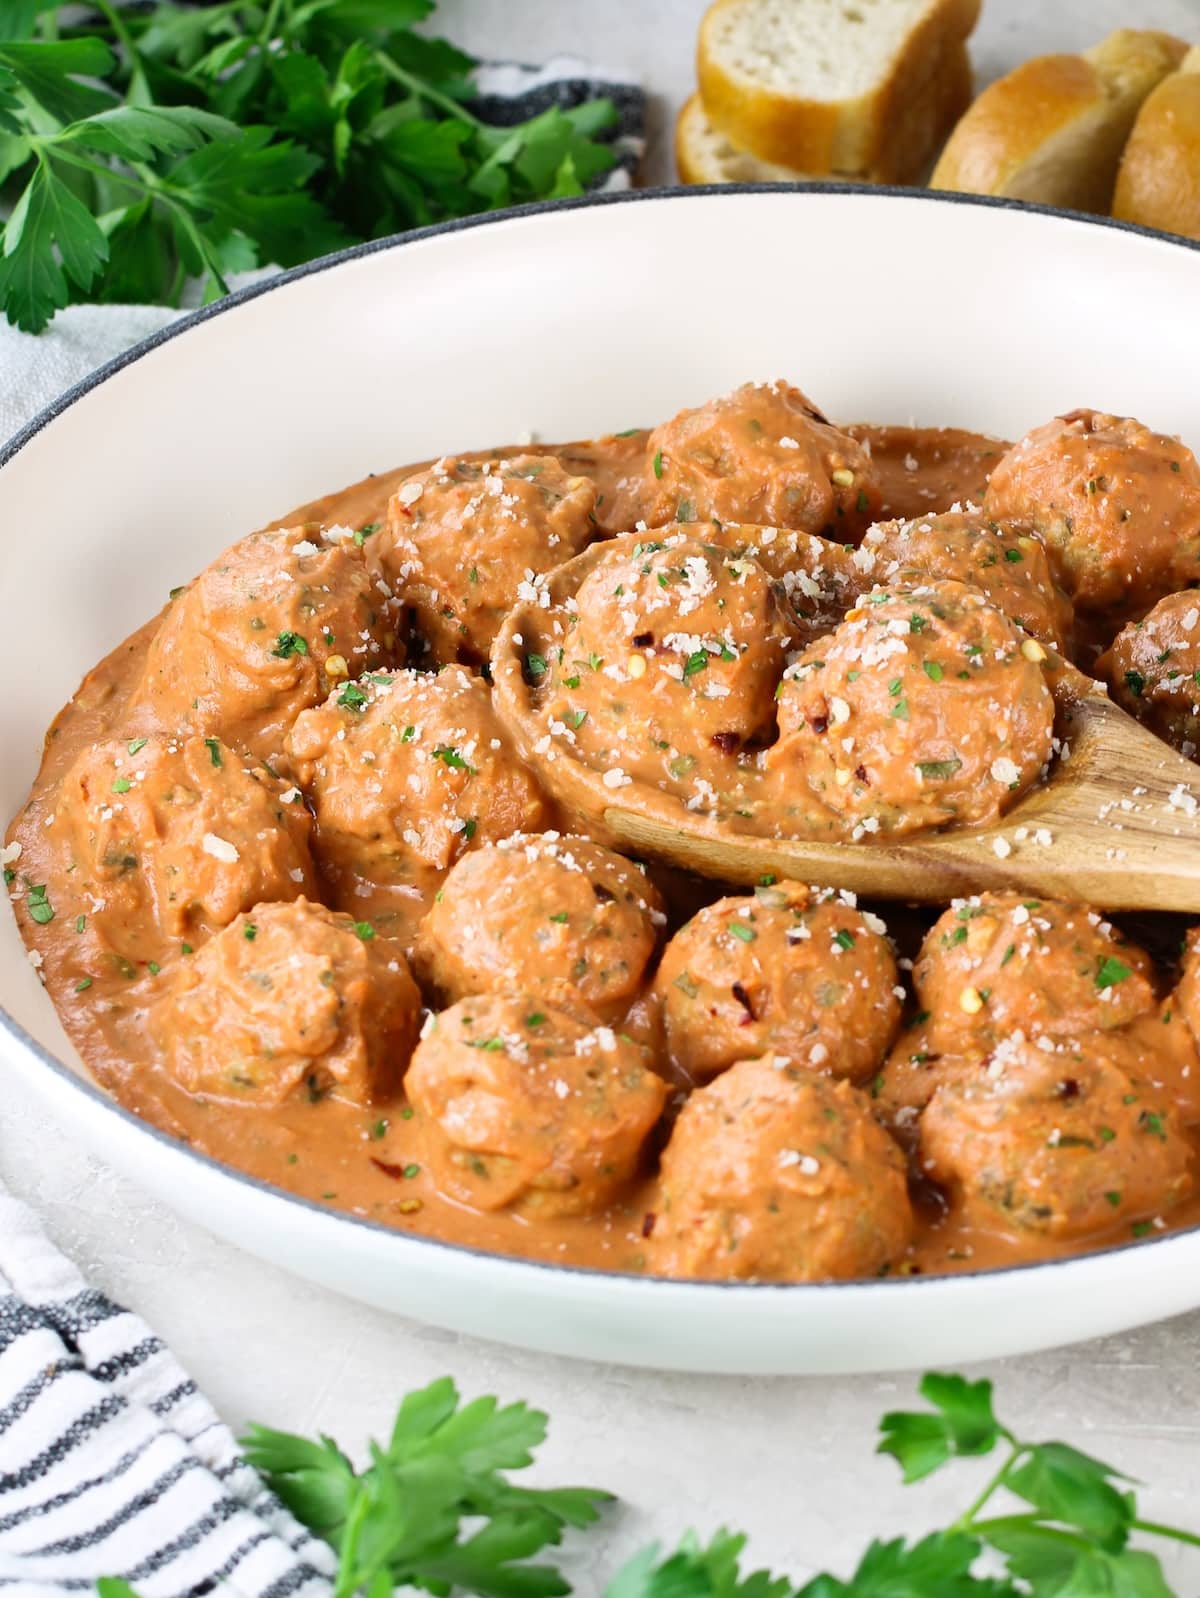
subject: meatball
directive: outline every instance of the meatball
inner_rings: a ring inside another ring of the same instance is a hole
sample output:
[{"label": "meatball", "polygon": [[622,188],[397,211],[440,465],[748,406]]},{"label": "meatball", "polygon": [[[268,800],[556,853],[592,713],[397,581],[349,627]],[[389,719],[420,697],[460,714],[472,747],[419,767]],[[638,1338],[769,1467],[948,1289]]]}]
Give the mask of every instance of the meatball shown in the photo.
[{"label": "meatball", "polygon": [[232,922],[200,950],[173,967],[168,992],[149,1009],[148,1027],[169,1074],[189,1092],[275,1109],[296,1095],[315,1101],[328,1095],[362,1106],[395,1094],[417,1039],[421,1009],[420,994],[396,945],[375,939],[370,927],[303,899],[284,904],[263,904]]},{"label": "meatball", "polygon": [[1096,1033],[1084,1040],[1012,1037],[975,1073],[963,1073],[938,1088],[920,1120],[919,1157],[927,1175],[949,1190],[953,1203],[1000,1216],[1012,1228],[1061,1240],[1079,1239],[1154,1216],[1176,1204],[1191,1191],[1190,1148],[1164,1095],[1129,1073],[1110,1056],[1106,1038]]},{"label": "meatball", "polygon": [[922,1010],[928,1013],[929,1046],[940,1053],[992,1047],[1018,1028],[1033,1036],[1072,1037],[1089,1030],[1118,1028],[1155,1006],[1152,962],[1144,951],[1129,942],[1097,912],[1082,905],[995,892],[960,902],[946,911],[927,935],[914,968],[914,984]]},{"label": "meatball", "polygon": [[323,532],[309,525],[252,534],[230,547],[173,599],[149,648],[142,677],[135,688],[127,714],[130,731],[157,729],[214,734],[230,744],[270,756],[281,748],[284,733],[300,711],[319,702],[335,684],[390,658],[396,639],[386,600],[367,571],[361,549],[338,528]]},{"label": "meatball", "polygon": [[975,507],[969,506],[911,520],[879,523],[869,529],[852,560],[865,579],[882,586],[906,588],[931,577],[967,582],[982,590],[991,604],[1026,632],[1061,651],[1071,632],[1072,607],[1054,583],[1044,546],[1022,524],[997,522]]},{"label": "meatball", "polygon": [[234,752],[214,737],[167,738],[155,736],[102,742],[79,756],[64,777],[56,806],[55,828],[72,894],[87,906],[83,931],[121,964],[155,964],[198,944],[260,902],[317,895],[309,843],[311,822],[298,788],[286,785],[250,757]]},{"label": "meatball", "polygon": [[1110,685],[1113,699],[1186,756],[1195,760],[1200,744],[1200,592],[1187,590],[1164,597],[1143,620],[1127,625],[1099,661],[1095,670]]},{"label": "meatball", "polygon": [[551,716],[569,730],[576,748],[590,763],[625,776],[660,782],[703,796],[714,765],[734,769],[737,750],[771,728],[775,690],[791,636],[779,588],[753,560],[674,536],[664,541],[617,540],[580,585],[576,598],[578,622],[567,637],[561,662],[550,663]]},{"label": "meatball", "polygon": [[770,1052],[789,1063],[857,1081],[871,1077],[885,1055],[899,1023],[901,996],[895,962],[882,921],[853,907],[853,901],[830,892],[814,897],[799,884],[784,883],[758,889],[754,897],[721,899],[705,907],[674,935],[665,950],[654,988],[661,1004],[669,1052],[677,1066],[699,1081],[713,1076],[738,1060]]},{"label": "meatball", "polygon": [[434,675],[408,670],[372,674],[344,686],[319,707],[302,713],[287,738],[286,752],[312,802],[318,824],[314,848],[339,903],[353,907],[358,881],[385,886],[425,886],[467,849],[544,823],[544,804],[534,780],[517,759],[495,715],[486,686],[460,666],[451,666]]},{"label": "meatball", "polygon": [[416,1114],[414,1126],[423,1160],[439,1189],[453,1199],[484,1211],[508,1209],[532,1218],[594,1213],[613,1201],[636,1172],[643,1144],[661,1114],[667,1094],[666,1084],[648,1067],[639,1048],[604,1026],[548,1006],[535,996],[470,996],[439,1015],[415,1051],[405,1085]]},{"label": "meatball", "polygon": [[875,591],[853,610],[831,636],[813,644],[788,668],[778,692],[779,742],[767,754],[767,767],[788,797],[801,780],[852,829],[854,839],[871,832],[898,833],[934,826],[992,821],[1037,779],[1052,750],[1054,707],[1042,668],[1044,647],[1022,634],[972,586],[942,580],[907,591]]},{"label": "meatball", "polygon": [[881,1275],[901,1258],[911,1242],[914,1226],[901,1151],[871,1115],[867,1102],[849,1083],[833,1081],[769,1056],[738,1062],[687,1100],[663,1154],[657,1212],[647,1250],[649,1266],[661,1275],[746,1280],[813,1281]]},{"label": "meatball", "polygon": [[555,457],[521,455],[499,460],[442,459],[432,467],[405,480],[389,502],[386,527],[367,544],[368,561],[415,612],[416,625],[440,662],[464,661],[475,665],[486,661],[501,620],[516,601],[519,586],[575,556],[594,534],[595,485],[586,477],[570,476]]},{"label": "meatball", "polygon": [[748,384],[695,409],[685,410],[652,431],[647,442],[641,518],[650,527],[703,519],[796,528],[843,542],[855,542],[881,509],[881,497],[867,448],[831,425],[801,391],[779,380],[769,384]]},{"label": "meatball", "polygon": [[451,870],[422,924],[418,954],[424,976],[450,1002],[477,993],[521,992],[571,1009],[583,1007],[616,1022],[636,998],[666,919],[659,894],[638,866],[588,839],[551,832],[538,836],[516,836],[465,855]]},{"label": "meatball", "polygon": [[984,506],[992,517],[1028,522],[1044,541],[1056,577],[1081,612],[1141,610],[1168,593],[1200,578],[1200,466],[1191,451],[1174,438],[1153,432],[1140,422],[1083,409],[1060,416],[1029,433],[998,462],[990,479]]}]

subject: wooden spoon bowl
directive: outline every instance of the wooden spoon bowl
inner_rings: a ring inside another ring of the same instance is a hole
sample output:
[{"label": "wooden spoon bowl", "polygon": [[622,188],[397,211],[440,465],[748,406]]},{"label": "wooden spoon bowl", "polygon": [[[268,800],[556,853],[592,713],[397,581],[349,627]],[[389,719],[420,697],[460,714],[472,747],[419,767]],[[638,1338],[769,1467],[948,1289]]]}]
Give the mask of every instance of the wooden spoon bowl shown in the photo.
[{"label": "wooden spoon bowl", "polygon": [[[998,823],[854,843],[747,836],[706,815],[689,811],[677,797],[638,780],[620,790],[620,804],[603,782],[603,773],[572,755],[560,739],[547,749],[547,727],[524,675],[525,654],[532,646],[558,647],[546,634],[545,610],[521,603],[506,618],[491,653],[495,703],[524,757],[573,825],[582,825],[613,846],[729,883],[752,884],[769,875],[818,882],[874,897],[933,903],[988,890],[1014,889],[1087,902],[1108,910],[1200,911],[1200,770],[1109,700],[1105,687],[1066,665],[1049,676],[1057,704],[1057,732],[1070,754],[1055,760],[1045,781],[1027,792]],[[606,549],[601,542],[550,574],[547,586],[554,606],[575,592]]]}]

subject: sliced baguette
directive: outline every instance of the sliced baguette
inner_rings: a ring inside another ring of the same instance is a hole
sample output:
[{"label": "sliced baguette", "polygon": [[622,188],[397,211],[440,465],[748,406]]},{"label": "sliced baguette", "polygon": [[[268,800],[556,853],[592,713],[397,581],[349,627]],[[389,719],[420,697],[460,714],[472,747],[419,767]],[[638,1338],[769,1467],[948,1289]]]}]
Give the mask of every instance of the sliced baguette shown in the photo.
[{"label": "sliced baguette", "polygon": [[702,19],[698,47],[698,82],[709,121],[737,147],[764,161],[819,175],[839,174],[890,182],[916,181],[971,96],[970,70],[963,46],[979,14],[980,0],[716,0]]},{"label": "sliced baguette", "polygon": [[1113,216],[1200,241],[1200,44],[1185,55],[1178,72],[1164,79],[1145,100],[1123,153],[1117,179],[1112,209]]},{"label": "sliced baguette", "polygon": [[1178,66],[1188,46],[1166,33],[1120,29],[1081,55],[1052,55],[1033,58],[984,90],[956,127],[930,179],[932,188],[1009,197],[1102,214],[1109,212],[1120,155],[1141,106],[1152,90]]},{"label": "sliced baguette", "polygon": [[[676,164],[681,182],[689,184],[760,183],[812,181],[816,176],[781,164],[764,162],[737,147],[723,134],[714,129],[708,119],[700,96],[696,93],[683,105],[676,122],[675,137]],[[825,174],[821,180],[827,182],[832,175]]]}]

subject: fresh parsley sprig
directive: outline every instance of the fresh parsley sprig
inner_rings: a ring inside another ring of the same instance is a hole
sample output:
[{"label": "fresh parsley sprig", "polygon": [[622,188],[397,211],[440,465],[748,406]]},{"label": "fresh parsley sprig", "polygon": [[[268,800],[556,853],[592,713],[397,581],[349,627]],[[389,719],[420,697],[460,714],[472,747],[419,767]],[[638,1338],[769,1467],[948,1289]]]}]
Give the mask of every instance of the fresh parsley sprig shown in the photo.
[{"label": "fresh parsley sprig", "polygon": [[81,300],[179,304],[188,281],[199,281],[205,300],[226,293],[228,274],[267,264],[290,266],[341,246],[441,220],[531,200],[576,194],[614,164],[614,153],[602,136],[616,119],[609,99],[548,111],[512,127],[490,127],[471,111],[473,60],[455,46],[413,31],[434,10],[434,0],[240,0],[199,8],[164,0],[152,7],[91,0],[83,8],[33,0],[0,0],[0,198],[12,205],[0,245],[0,305],[11,323],[39,332],[62,305]]},{"label": "fresh parsley sprig", "polygon": [[[604,1598],[1106,1598],[1174,1598],[1155,1553],[1129,1545],[1136,1532],[1200,1547],[1199,1535],[1139,1518],[1133,1485],[1117,1470],[1061,1442],[1023,1441],[995,1417],[990,1381],[969,1382],[960,1376],[928,1374],[919,1386],[931,1409],[884,1415],[879,1450],[898,1459],[906,1482],[917,1482],[956,1460],[1004,1451],[1004,1462],[952,1525],[916,1540],[872,1541],[849,1579],[822,1573],[798,1588],[789,1579],[761,1571],[743,1578],[738,1567],[746,1539],[721,1531],[705,1546],[691,1537],[663,1560],[655,1548],[641,1552],[608,1588]],[[996,1505],[999,1495],[1018,1500],[1020,1506]]]},{"label": "fresh parsley sprig", "polygon": [[528,1562],[543,1549],[560,1543],[564,1528],[590,1526],[611,1495],[592,1489],[533,1489],[511,1484],[505,1473],[527,1467],[546,1432],[546,1416],[519,1403],[501,1408],[493,1397],[462,1405],[452,1380],[443,1379],[403,1399],[387,1446],[371,1445],[369,1466],[359,1474],[332,1439],[315,1440],[254,1426],[244,1440],[248,1458],[298,1518],[335,1548],[340,1558],[334,1598],[348,1598],[359,1592],[378,1598],[406,1584],[440,1595],[459,1590],[486,1598],[554,1598],[571,1590],[555,1567]]}]

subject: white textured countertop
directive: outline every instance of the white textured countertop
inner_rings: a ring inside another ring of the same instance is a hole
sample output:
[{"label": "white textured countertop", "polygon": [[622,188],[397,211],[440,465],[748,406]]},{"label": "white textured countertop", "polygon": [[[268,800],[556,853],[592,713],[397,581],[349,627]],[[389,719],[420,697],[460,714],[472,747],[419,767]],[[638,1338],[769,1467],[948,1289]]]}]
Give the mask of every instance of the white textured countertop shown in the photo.
[{"label": "white textured countertop", "polygon": [[[649,1538],[672,1540],[689,1525],[708,1532],[721,1523],[750,1532],[754,1559],[795,1573],[826,1564],[845,1570],[871,1534],[908,1532],[946,1520],[966,1502],[961,1483],[901,1489],[893,1462],[872,1459],[876,1421],[883,1409],[909,1403],[914,1383],[905,1377],[805,1380],[679,1377],[582,1365],[509,1351],[397,1320],[346,1302],[263,1265],[182,1221],[82,1152],[40,1114],[18,1084],[6,1082],[0,1128],[0,1176],[42,1213],[53,1235],[100,1287],[133,1305],[166,1337],[235,1427],[250,1417],[290,1428],[329,1431],[355,1450],[368,1434],[385,1432],[401,1392],[449,1371],[464,1391],[526,1398],[551,1412],[553,1432],[543,1456],[545,1478],[608,1486],[624,1500],[610,1531],[577,1542],[567,1562],[581,1594],[595,1595],[622,1555]],[[1134,1334],[994,1366],[999,1406],[1016,1429],[1071,1439],[1147,1482],[1142,1511],[1152,1518],[1196,1524],[1200,1453],[1200,1314]],[[648,177],[670,181],[670,120],[691,85],[693,39],[704,0],[441,0],[440,25],[479,54],[536,59],[566,51],[641,73],[654,95]],[[1081,47],[1117,25],[1159,26],[1200,39],[1200,0],[988,0],[972,49],[981,78],[992,77],[1031,53]],[[1167,1563],[1183,1593],[1200,1592],[1200,1561]]]}]

